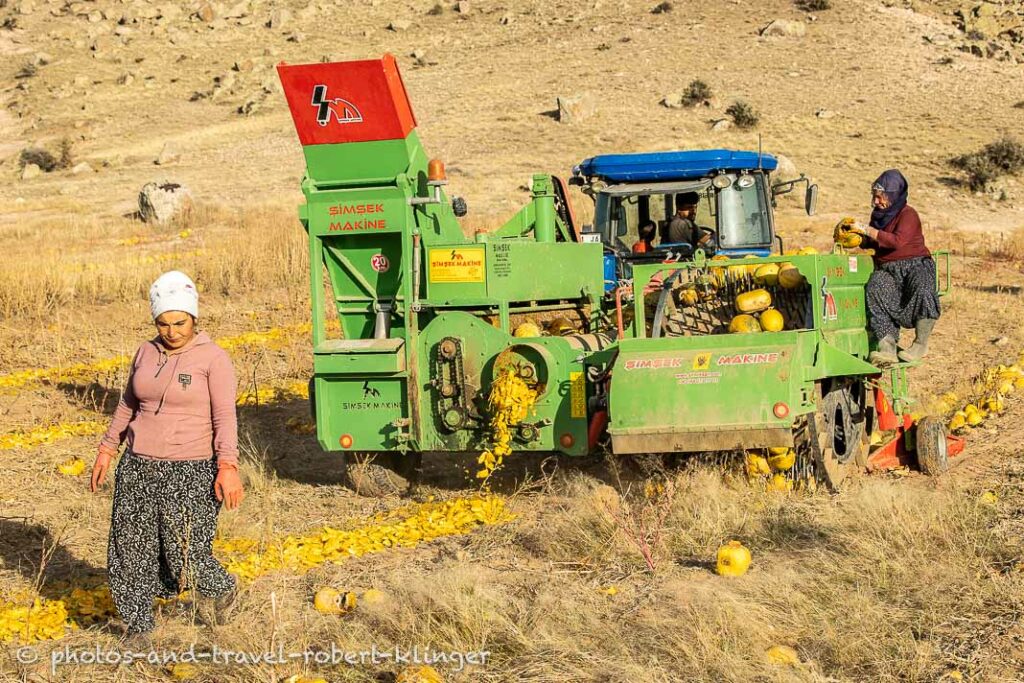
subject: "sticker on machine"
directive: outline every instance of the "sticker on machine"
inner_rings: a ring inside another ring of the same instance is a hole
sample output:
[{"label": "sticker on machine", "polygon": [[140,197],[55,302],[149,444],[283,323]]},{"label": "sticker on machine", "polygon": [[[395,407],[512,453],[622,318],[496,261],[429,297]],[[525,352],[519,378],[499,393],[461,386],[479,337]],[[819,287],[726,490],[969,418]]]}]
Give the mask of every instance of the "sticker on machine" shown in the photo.
[{"label": "sticker on machine", "polygon": [[858,260],[856,256],[849,256],[848,259],[848,267],[850,273],[858,273]]},{"label": "sticker on machine", "polygon": [[386,273],[390,268],[390,263],[388,258],[384,255],[379,253],[373,255],[371,259],[371,266],[373,270],[379,273]]},{"label": "sticker on machine", "polygon": [[449,247],[430,249],[428,257],[428,280],[433,283],[481,283],[485,281],[485,247]]},{"label": "sticker on machine", "polygon": [[766,353],[756,353],[728,354],[719,356],[716,362],[716,366],[752,365],[761,364],[771,364],[776,363],[780,357],[780,352],[768,352]]},{"label": "sticker on machine", "polygon": [[577,371],[569,372],[570,386],[570,414],[572,418],[586,418],[586,386],[583,372]]},{"label": "sticker on machine", "polygon": [[693,370],[708,370],[710,367],[711,353],[707,352],[699,353],[694,357],[692,367]]}]

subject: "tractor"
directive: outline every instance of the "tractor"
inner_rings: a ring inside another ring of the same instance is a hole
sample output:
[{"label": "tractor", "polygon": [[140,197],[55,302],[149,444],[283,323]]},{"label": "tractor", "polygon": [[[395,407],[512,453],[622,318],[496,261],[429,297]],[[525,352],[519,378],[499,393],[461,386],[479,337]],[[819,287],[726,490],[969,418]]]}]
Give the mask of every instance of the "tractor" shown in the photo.
[{"label": "tractor", "polygon": [[[536,390],[531,415],[512,428],[511,447],[516,452],[555,452],[574,457],[603,452],[643,459],[673,454],[789,447],[796,459],[785,475],[795,482],[820,482],[834,489],[854,470],[918,461],[925,470],[941,471],[963,446],[938,422],[910,420],[905,364],[882,370],[870,364],[863,289],[872,271],[871,257],[835,249],[832,253],[788,252],[775,230],[774,198],[804,185],[806,211],[813,214],[818,190],[804,177],[773,180],[777,159],[759,151],[701,150],[594,156],[577,165],[568,182],[546,173],[532,176],[530,200],[499,229],[466,237],[459,219],[468,211],[464,199],[448,196],[445,164],[427,156],[417,134],[415,117],[394,57],[370,60],[277,67],[307,165],[299,217],[309,239],[313,360],[310,397],[321,448],[340,452],[363,473],[368,462],[414,479],[425,454],[479,453],[491,443],[487,397],[498,375],[511,370]],[[667,240],[676,195],[697,193],[696,223],[707,238],[699,247]],[[781,323],[774,330],[740,334],[732,328],[741,301],[767,298]],[[580,225],[568,193],[576,186],[594,202],[594,222]],[[647,222],[655,223],[662,239],[646,253],[633,253],[630,243]],[[375,490],[380,474],[370,480],[349,477],[357,488]]]}]

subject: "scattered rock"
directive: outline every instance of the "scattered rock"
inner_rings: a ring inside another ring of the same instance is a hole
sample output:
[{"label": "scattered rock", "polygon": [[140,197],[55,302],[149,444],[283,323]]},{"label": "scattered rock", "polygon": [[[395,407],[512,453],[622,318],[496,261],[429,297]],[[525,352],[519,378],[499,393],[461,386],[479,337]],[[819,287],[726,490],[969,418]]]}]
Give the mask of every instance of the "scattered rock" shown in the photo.
[{"label": "scattered rock", "polygon": [[266,27],[276,30],[282,29],[291,22],[291,13],[286,8],[278,8],[272,11]]},{"label": "scattered rock", "polygon": [[679,109],[684,108],[684,97],[683,93],[672,93],[664,96],[661,101],[662,105],[668,108]]},{"label": "scattered rock", "polygon": [[190,191],[183,185],[172,182],[151,182],[144,185],[139,193],[138,202],[139,217],[145,222],[165,223],[178,216],[186,214],[191,211],[193,204],[193,199]]},{"label": "scattered rock", "polygon": [[93,42],[90,49],[94,54],[95,57],[104,56],[114,50],[117,46],[119,41],[111,35],[103,35],[96,38]]},{"label": "scattered rock", "polygon": [[88,76],[82,75],[77,75],[73,81],[73,85],[80,88],[89,86],[91,84],[91,80]]},{"label": "scattered rock", "polygon": [[204,2],[198,6],[193,16],[205,23],[211,23],[216,17],[216,13],[212,5],[208,2]]},{"label": "scattered rock", "polygon": [[803,37],[806,33],[806,25],[802,22],[777,18],[761,29],[760,35],[767,37]]},{"label": "scattered rock", "polygon": [[774,176],[777,180],[782,181],[791,180],[799,177],[799,173],[795,164],[787,157],[781,154],[774,154],[778,164]]},{"label": "scattered rock", "polygon": [[93,173],[94,170],[90,164],[86,162],[80,162],[72,167],[69,172],[73,175],[77,175],[85,173]]},{"label": "scattered rock", "polygon": [[132,84],[135,80],[134,75],[130,72],[125,72],[118,77],[117,82],[118,85],[127,86]]},{"label": "scattered rock", "polygon": [[179,150],[173,142],[168,141],[163,146],[160,152],[154,162],[157,165],[165,165],[176,162],[180,159],[181,155]]},{"label": "scattered rock", "polygon": [[236,19],[244,17],[250,13],[249,0],[242,0],[231,7],[224,12],[222,16],[227,19]]},{"label": "scattered rock", "polygon": [[394,32],[399,32],[407,30],[411,27],[411,22],[407,20],[403,19],[394,19],[387,25],[387,29]]},{"label": "scattered rock", "polygon": [[667,0],[660,3],[654,7],[651,11],[652,14],[661,14],[671,12],[673,9],[673,4]]},{"label": "scattered rock", "polygon": [[836,115],[835,112],[824,108],[820,108],[815,111],[815,116],[820,119],[828,119],[832,118]]},{"label": "scattered rock", "polygon": [[470,12],[471,8],[470,2],[466,0],[460,0],[454,4],[454,10],[458,13],[463,14],[467,14]]},{"label": "scattered rock", "polygon": [[734,126],[731,120],[727,118],[723,119],[718,119],[713,121],[710,129],[714,132],[720,132],[729,130]]},{"label": "scattered rock", "polygon": [[505,14],[500,17],[499,22],[500,25],[505,26],[510,25],[514,20],[514,16],[510,14]]},{"label": "scattered rock", "polygon": [[32,59],[31,63],[36,66],[44,66],[48,65],[52,63],[54,58],[49,54],[45,52],[39,52],[34,55]]},{"label": "scattered rock", "polygon": [[1010,341],[1007,336],[1001,336],[991,340],[992,344],[998,347],[1002,347],[1008,345]]},{"label": "scattered rock", "polygon": [[21,176],[22,180],[28,180],[40,176],[42,172],[41,168],[35,164],[29,163],[24,166]]},{"label": "scattered rock", "polygon": [[564,97],[560,96],[556,98],[557,112],[557,120],[562,123],[572,124],[586,119],[593,115],[595,109],[593,101],[589,96],[585,95],[570,97]]}]

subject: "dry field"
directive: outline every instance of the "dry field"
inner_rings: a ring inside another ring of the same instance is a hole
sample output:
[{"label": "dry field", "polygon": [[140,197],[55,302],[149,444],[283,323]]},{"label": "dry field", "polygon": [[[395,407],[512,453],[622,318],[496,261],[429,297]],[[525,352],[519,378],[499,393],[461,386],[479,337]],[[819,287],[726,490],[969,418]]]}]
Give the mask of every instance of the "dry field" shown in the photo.
[{"label": "dry field", "polygon": [[[428,150],[448,160],[454,188],[470,200],[469,229],[497,224],[527,196],[520,187],[534,170],[564,171],[593,152],[715,146],[756,147],[756,134],[822,185],[822,214],[811,220],[782,203],[783,234],[789,244],[827,246],[836,215],[865,213],[869,181],[888,166],[904,168],[934,248],[952,249],[953,285],[927,361],[911,373],[923,406],[950,388],[963,395],[982,368],[1016,361],[1024,340],[1017,314],[1024,289],[1024,189],[1019,178],[1000,179],[997,193],[971,194],[945,160],[1024,129],[1021,65],[975,57],[924,37],[956,32],[944,4],[836,0],[813,21],[787,1],[676,3],[671,11],[652,14],[656,2],[506,3],[473,0],[464,13],[429,2],[271,3],[213,4],[213,22],[190,17],[202,5],[131,3],[0,0],[0,21],[16,20],[0,32],[0,411],[0,603],[26,604],[104,582],[110,491],[90,496],[84,476],[63,476],[56,466],[76,456],[88,462],[125,378],[121,357],[151,334],[145,291],[158,273],[175,267],[194,275],[202,291],[202,327],[229,346],[246,400],[239,408],[248,497],[240,510],[220,516],[224,558],[240,538],[264,550],[285,537],[393,526],[395,517],[480,495],[459,462],[435,461],[413,499],[364,499],[342,488],[338,456],[323,453],[303,427],[309,411],[299,388],[310,374],[307,249],[295,216],[302,157],[270,67],[276,63],[398,54]],[[753,490],[726,465],[694,462],[675,474],[665,492],[645,496],[645,483],[610,461],[513,457],[494,484],[511,516],[452,528],[413,548],[391,548],[335,563],[261,572],[246,584],[237,618],[214,633],[192,624],[186,609],[170,609],[159,621],[156,646],[169,651],[212,646],[242,652],[424,647],[443,652],[489,651],[486,667],[437,666],[448,681],[1024,681],[1024,428],[1024,400],[1014,395],[1006,413],[971,431],[966,462],[942,479],[907,473],[860,477],[843,493],[783,494]],[[50,673],[52,651],[117,648],[117,629],[102,623],[38,644],[38,663],[18,663],[16,642],[0,644],[0,681],[170,681],[164,666],[66,665]],[[301,672],[336,681],[389,681],[402,669],[391,662],[323,667],[294,660],[281,665],[200,665],[196,681],[279,681]],[[155,229],[129,217],[140,184],[163,177],[185,182],[199,199],[188,220]],[[55,152],[66,136],[91,172],[56,171],[22,181],[17,154],[29,143]],[[340,617],[316,613],[311,598],[320,586],[383,591],[385,598]],[[708,122],[737,97],[751,102],[763,118],[756,132],[710,133]],[[735,537],[753,551],[753,569],[740,579],[722,579],[710,571],[717,546]],[[716,111],[668,109],[658,101],[694,78],[706,79],[720,101]],[[586,93],[596,102],[590,119],[564,125],[547,116],[557,95]],[[779,16],[808,24],[803,38],[759,38],[756,30]],[[794,647],[802,661],[794,666],[769,663],[765,651],[776,644]],[[652,572],[630,539],[655,536]],[[180,159],[157,167],[152,162],[169,141]],[[21,72],[42,52],[47,56],[29,77]]]}]

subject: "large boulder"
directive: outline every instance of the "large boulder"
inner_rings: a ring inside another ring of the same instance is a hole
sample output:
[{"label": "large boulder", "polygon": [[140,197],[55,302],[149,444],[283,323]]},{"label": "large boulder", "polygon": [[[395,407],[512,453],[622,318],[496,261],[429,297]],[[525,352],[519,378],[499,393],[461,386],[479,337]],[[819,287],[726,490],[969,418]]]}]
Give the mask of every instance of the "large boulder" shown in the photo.
[{"label": "large boulder", "polygon": [[150,182],[143,186],[139,194],[138,205],[140,218],[145,222],[164,224],[177,217],[185,215],[191,211],[193,206],[193,199],[190,191],[185,186],[171,182]]},{"label": "large boulder", "polygon": [[806,26],[803,22],[783,19],[776,19],[761,29],[760,35],[766,37],[803,37],[806,33]]},{"label": "large boulder", "polygon": [[557,120],[562,123],[572,124],[586,119],[593,115],[595,108],[593,100],[589,95],[569,96],[571,97],[561,96],[557,97],[556,101],[557,109]]}]

